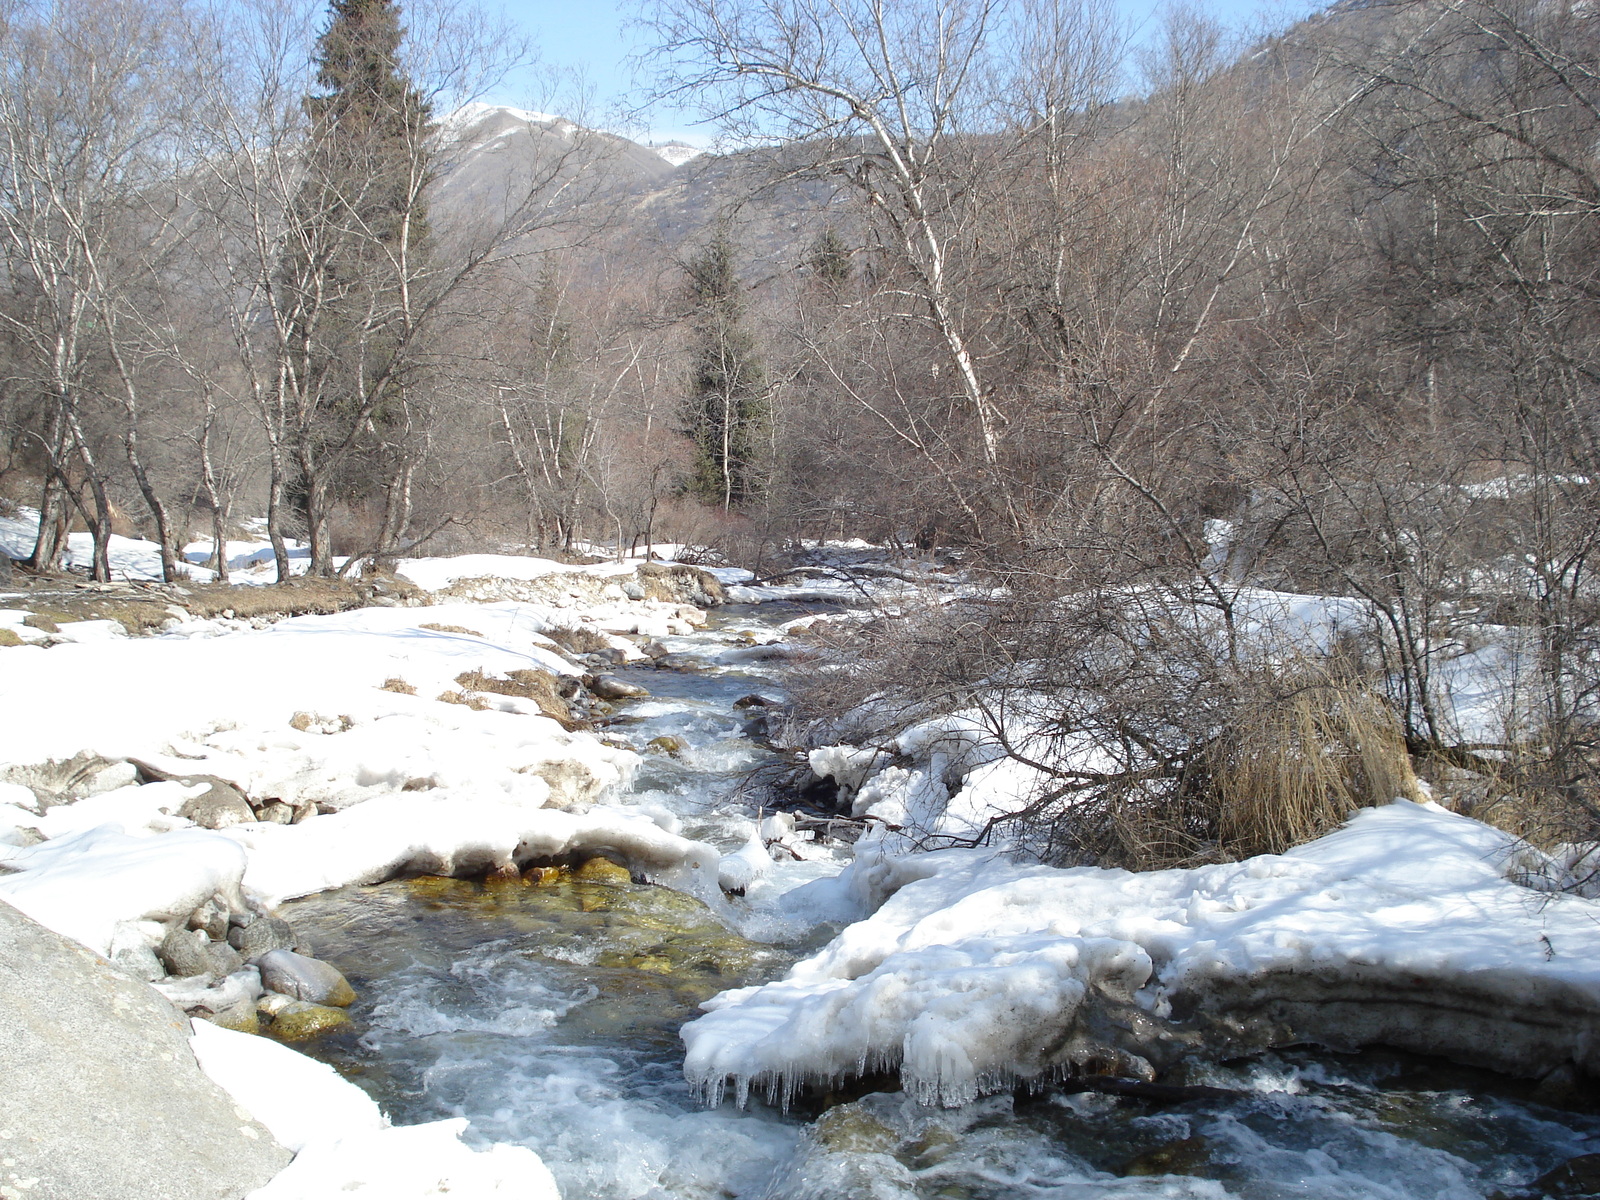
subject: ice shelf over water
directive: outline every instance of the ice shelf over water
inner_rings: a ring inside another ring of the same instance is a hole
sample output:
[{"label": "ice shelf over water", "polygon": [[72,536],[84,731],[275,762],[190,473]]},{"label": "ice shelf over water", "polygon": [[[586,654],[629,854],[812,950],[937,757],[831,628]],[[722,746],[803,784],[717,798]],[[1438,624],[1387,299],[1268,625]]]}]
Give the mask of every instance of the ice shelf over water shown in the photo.
[{"label": "ice shelf over water", "polygon": [[1540,1074],[1570,1060],[1587,1073],[1600,1073],[1600,905],[1580,897],[1535,891],[1512,880],[1535,854],[1504,833],[1431,804],[1399,803],[1358,813],[1343,830],[1282,855],[1193,869],[1147,872],[1015,865],[984,851],[859,858],[842,877],[812,886],[852,891],[869,913],[778,982],[722,993],[684,1031],[687,1078],[714,1101],[731,1080],[741,1098],[753,1085],[785,1096],[801,1085],[896,1068],[908,1092],[947,1105],[1074,1068],[1144,1075],[1203,1038],[1218,1052],[1302,1039],[1348,1047],[1381,1044],[1460,1059],[1517,1074]]}]

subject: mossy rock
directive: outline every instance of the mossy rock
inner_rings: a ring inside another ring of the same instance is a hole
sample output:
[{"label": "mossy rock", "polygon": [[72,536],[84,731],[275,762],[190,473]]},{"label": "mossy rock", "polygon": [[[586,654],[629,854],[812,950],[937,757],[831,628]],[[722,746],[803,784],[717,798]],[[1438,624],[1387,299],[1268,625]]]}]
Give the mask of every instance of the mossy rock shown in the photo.
[{"label": "mossy rock", "polygon": [[616,885],[627,885],[632,883],[632,875],[628,869],[601,856],[597,856],[586,861],[574,872],[573,879],[581,883],[598,883]]},{"label": "mossy rock", "polygon": [[872,1154],[892,1154],[899,1140],[898,1135],[885,1123],[865,1110],[859,1103],[847,1103],[831,1108],[818,1119],[814,1128],[814,1136],[818,1144],[835,1153]]},{"label": "mossy rock", "polygon": [[25,645],[26,643],[16,632],[8,628],[0,628],[0,647],[13,647]]},{"label": "mossy rock", "polygon": [[675,758],[680,758],[688,746],[681,738],[669,735],[663,735],[651,739],[647,744],[647,750]]},{"label": "mossy rock", "polygon": [[261,1030],[260,1015],[254,1003],[246,1001],[204,1018],[220,1027],[248,1034],[259,1034]]},{"label": "mossy rock", "polygon": [[313,1004],[301,1001],[296,1001],[279,1008],[273,1016],[267,1030],[274,1038],[285,1041],[302,1041],[319,1036],[349,1023],[350,1017],[344,1008]]},{"label": "mossy rock", "polygon": [[1171,1142],[1139,1155],[1124,1166],[1121,1173],[1125,1176],[1203,1175],[1210,1165],[1210,1146],[1205,1138],[1194,1136]]}]

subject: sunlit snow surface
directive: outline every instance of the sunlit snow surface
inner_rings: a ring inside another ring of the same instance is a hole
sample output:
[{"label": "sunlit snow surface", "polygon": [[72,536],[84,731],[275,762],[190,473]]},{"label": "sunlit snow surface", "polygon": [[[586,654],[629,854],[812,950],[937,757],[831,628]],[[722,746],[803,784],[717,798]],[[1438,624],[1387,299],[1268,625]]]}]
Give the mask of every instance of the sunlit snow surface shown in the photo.
[{"label": "sunlit snow surface", "polygon": [[[802,1113],[700,1107],[684,1078],[678,1028],[713,991],[781,976],[791,958],[811,956],[809,971],[846,989],[902,953],[921,954],[965,937],[992,956],[1002,935],[1169,945],[1151,966],[1339,952],[1338,938],[1369,937],[1397,962],[1471,953],[1436,933],[1444,916],[1470,926],[1473,905],[1510,887],[1503,853],[1452,867],[1408,846],[1389,857],[1388,900],[1411,887],[1421,899],[1413,924],[1389,925],[1335,858],[1248,864],[1137,899],[1114,929],[1115,915],[1023,896],[1043,873],[1000,865],[993,879],[944,873],[948,858],[905,869],[870,859],[840,883],[826,859],[759,863],[744,899],[713,900],[718,928],[735,927],[759,944],[733,977],[657,972],[653,944],[602,948],[650,927],[596,907],[600,925],[568,940],[516,926],[499,929],[481,912],[462,944],[375,939],[388,961],[349,966],[362,993],[357,1046],[341,1049],[399,1129],[338,1129],[341,1159],[308,1152],[260,1200],[332,1195],[434,1196],[426,1165],[451,1161],[456,1195],[541,1195],[518,1151],[537,1151],[571,1200],[586,1197],[892,1198],[1113,1197],[1486,1197],[1600,1145],[1594,1119],[1541,1107],[1505,1081],[1383,1059],[1281,1054],[1190,1078],[1242,1094],[1163,1105],[1098,1096],[996,1094],[953,1109],[921,1109],[900,1096],[869,1096],[808,1125]],[[624,707],[610,733],[640,748],[660,734],[688,743],[678,757],[610,749],[516,708],[477,713],[430,699],[462,670],[536,665],[547,651],[534,605],[385,610],[293,621],[256,633],[225,622],[195,623],[164,637],[6,650],[0,756],[23,762],[92,747],[113,755],[179,753],[188,767],[236,777],[258,792],[361,800],[351,811],[381,814],[419,765],[438,775],[425,797],[537,813],[544,798],[515,761],[520,753],[582,756],[631,785],[617,819],[646,823],[660,837],[744,853],[753,823],[730,789],[760,758],[731,702],[746,691],[769,691],[774,629],[797,613],[726,613],[724,629],[662,640],[713,665],[709,675],[637,672],[656,697]],[[158,916],[228,883],[290,830],[226,837],[173,827],[174,792],[139,788],[77,814],[32,814],[0,790],[0,835],[49,818],[56,854],[98,848],[125,867],[150,848],[169,895],[115,891]],[[1545,967],[1527,962],[1523,920],[1491,904],[1476,915],[1486,954],[1532,980],[1600,956],[1558,918]],[[815,1037],[781,1033],[771,1042],[820,1078],[838,1074],[838,1045],[863,1031],[836,1020]],[[79,886],[84,902],[61,909],[89,940],[105,936],[107,891]],[[351,869],[383,839],[376,830],[313,856]],[[433,845],[456,823],[396,811],[395,823]],[[1429,888],[1452,869],[1464,903],[1454,910]],[[1570,903],[1526,892],[1524,911],[1530,921]],[[830,948],[818,948],[836,926],[878,912]],[[327,720],[304,731],[287,726],[293,712],[311,709]],[[391,673],[418,686],[415,698],[381,690]],[[815,970],[859,951],[860,960],[836,975]],[[1207,960],[1202,933],[1232,938]],[[468,627],[470,634],[420,630],[423,621]],[[996,887],[1010,899],[987,907],[973,898]],[[125,830],[87,825],[101,811]]]}]

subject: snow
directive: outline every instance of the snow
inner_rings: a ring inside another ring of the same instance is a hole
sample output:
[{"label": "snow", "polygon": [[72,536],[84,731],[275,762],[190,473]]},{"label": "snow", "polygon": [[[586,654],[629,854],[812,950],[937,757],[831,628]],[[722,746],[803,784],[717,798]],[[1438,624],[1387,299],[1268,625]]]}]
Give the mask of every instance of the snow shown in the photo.
[{"label": "snow", "polygon": [[458,1140],[469,1123],[463,1117],[418,1125],[393,1127],[311,1144],[266,1186],[250,1193],[246,1200],[423,1200],[427,1198],[468,1196],[476,1200],[561,1200],[557,1184],[537,1154],[524,1147],[496,1143],[480,1153]]},{"label": "snow", "polygon": [[[955,1104],[1090,1060],[1119,1062],[1122,1074],[1150,1069],[1140,1058],[1181,1049],[1183,1028],[1225,1022],[1239,1045],[1272,1035],[1250,1023],[1263,1012],[1293,1025],[1298,1036],[1347,1044],[1374,1042],[1459,1057],[1517,1073],[1538,1073],[1570,1059],[1592,1072],[1600,1063],[1600,904],[1574,896],[1540,895],[1512,881],[1531,852],[1504,833],[1432,805],[1404,801],[1357,814],[1344,829],[1286,854],[1200,868],[1142,873],[1016,865],[985,851],[860,858],[840,879],[813,886],[850,893],[867,915],[774,983],[722,993],[684,1031],[686,1077],[712,1099],[732,1080],[742,1097],[753,1084],[785,1096],[803,1082],[823,1083],[879,1067],[898,1068],[906,1089],[926,1101]],[[1141,1014],[1145,1035],[1107,1041],[1093,1019],[1106,1011]]]},{"label": "snow", "polygon": [[469,1122],[459,1119],[393,1128],[372,1099],[329,1067],[270,1040],[195,1021],[191,1043],[204,1072],[297,1157],[267,1185],[251,1193],[249,1200],[342,1200],[346,1197],[381,1197],[385,1200],[412,1200],[453,1194],[521,1200],[560,1200],[554,1181],[535,1153],[522,1147],[498,1145],[477,1153],[459,1141]]},{"label": "snow", "polygon": [[[244,910],[238,887],[246,866],[245,850],[236,842],[207,830],[184,829],[154,837],[131,836],[112,822],[25,847],[0,846],[0,864],[16,873],[0,876],[0,895],[34,920],[107,956],[120,930],[139,922],[179,923],[218,892],[228,898],[236,911]],[[159,928],[146,931],[145,941],[152,945],[160,940]]]},{"label": "snow", "polygon": [[339,1138],[385,1128],[388,1124],[375,1101],[328,1066],[273,1040],[222,1028],[206,1021],[192,1021],[192,1046],[204,1072],[272,1133],[277,1142],[296,1154],[314,1141]]},{"label": "snow", "polygon": [[[112,580],[133,581],[159,581],[163,576],[160,549],[155,541],[112,534],[107,544]],[[231,584],[265,584],[277,580],[272,546],[261,530],[261,538],[226,541]],[[30,557],[37,537],[39,515],[36,509],[20,506],[12,516],[0,516],[0,553],[18,560]],[[184,577],[199,583],[215,582],[216,574],[204,565],[212,558],[214,543],[207,538],[185,544],[181,554]],[[90,533],[70,533],[64,563],[69,569],[87,573],[93,564],[93,543]],[[291,573],[303,574],[309,564],[309,550],[305,542],[287,539]]]},{"label": "snow", "polygon": [[[663,829],[648,815],[602,804],[632,778],[639,756],[560,726],[524,698],[487,694],[485,712],[433,698],[457,689],[456,676],[472,670],[496,677],[527,666],[567,675],[578,671],[541,632],[554,620],[548,607],[503,603],[372,609],[285,620],[266,630],[235,630],[223,622],[192,621],[163,636],[58,646],[47,653],[10,649],[0,681],[0,762],[16,765],[68,759],[82,751],[140,762],[176,776],[216,775],[253,797],[333,809],[290,826],[249,824],[219,834],[191,828],[175,813],[202,787],[171,782],[128,787],[35,814],[33,794],[20,787],[1,796],[0,843],[27,842],[30,829],[49,839],[37,846],[0,846],[0,892],[39,921],[106,954],[119,931],[138,926],[147,945],[218,891],[235,896],[241,883],[262,903],[410,870],[464,871],[573,853],[617,852],[642,874],[715,898],[717,851]],[[384,689],[390,679],[404,680],[417,694]]]},{"label": "snow", "polygon": [[606,806],[577,814],[473,795],[398,794],[380,797],[344,811],[291,826],[260,824],[233,827],[225,833],[248,849],[248,868],[242,880],[247,890],[268,905],[346,884],[378,882],[406,871],[453,875],[536,859],[610,851],[621,855],[638,871],[702,897],[713,896],[718,855],[714,849],[662,829],[645,814]]},{"label": "snow", "polygon": [[[398,771],[389,764],[432,755],[467,786],[494,774],[501,789],[517,787],[505,772],[547,758],[580,758],[620,779],[631,760],[540,717],[507,717],[519,708],[511,697],[493,698],[499,710],[482,714],[429,699],[457,687],[455,676],[474,669],[493,674],[529,667],[571,674],[575,669],[543,638],[541,614],[525,605],[363,609],[339,614],[288,619],[264,631],[238,630],[226,622],[191,621],[169,635],[57,647],[42,655],[9,650],[0,684],[0,762],[23,763],[63,759],[88,749],[113,759],[177,753],[179,773],[214,773],[252,787],[315,795],[314,775],[330,787],[349,783],[360,795]],[[295,712],[348,717],[356,738],[298,732],[289,726]],[[381,690],[387,679],[401,678],[417,689],[416,697]],[[482,638],[422,628],[429,624],[476,628]]]},{"label": "snow", "polygon": [[670,142],[662,144],[653,144],[648,147],[675,168],[680,166],[705,153],[704,149],[677,142]]},{"label": "snow", "polygon": [[529,124],[544,124],[565,120],[558,116],[519,108],[507,105],[499,105],[478,101],[466,103],[445,116],[438,123],[440,130],[447,135],[456,135],[487,118],[500,115]]},{"label": "snow", "polygon": [[463,579],[485,578],[528,581],[549,576],[586,575],[601,578],[633,574],[635,565],[627,562],[578,565],[564,564],[543,558],[496,554],[466,554],[446,557],[399,560],[395,572],[426,591],[442,591]]}]

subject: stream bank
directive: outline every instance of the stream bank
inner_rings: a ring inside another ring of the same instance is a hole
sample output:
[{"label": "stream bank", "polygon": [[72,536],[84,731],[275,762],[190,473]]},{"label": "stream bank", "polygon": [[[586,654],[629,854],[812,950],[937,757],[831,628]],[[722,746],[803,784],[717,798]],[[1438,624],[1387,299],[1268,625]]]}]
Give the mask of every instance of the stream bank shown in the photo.
[{"label": "stream bank", "polygon": [[[548,1164],[569,1200],[814,1200],[1008,1200],[1014,1196],[1274,1200],[1293,1196],[1329,1200],[1474,1200],[1585,1195],[1535,1180],[1600,1148],[1600,1121],[1581,1089],[1561,1091],[1399,1052],[1290,1049],[1168,1072],[1173,1096],[1084,1092],[1042,1081],[951,1108],[921,1106],[906,1094],[845,1088],[819,1116],[816,1098],[790,1112],[761,1101],[704,1108],[684,1081],[679,1030],[714,993],[775,980],[837,930],[802,879],[824,876],[840,864],[791,863],[716,914],[695,899],[636,883],[419,880],[321,894],[284,906],[317,951],[346,968],[361,993],[352,1030],[309,1046],[407,1122],[468,1117],[473,1139],[529,1146]],[[732,852],[749,834],[754,814],[731,790],[768,752],[747,737],[737,700],[752,692],[775,695],[778,680],[738,651],[796,616],[788,607],[726,608],[707,630],[671,640],[678,671],[636,669],[627,674],[654,694],[621,704],[607,733],[640,747],[671,737],[675,752],[649,752],[624,803],[670,812],[686,834]]]}]

